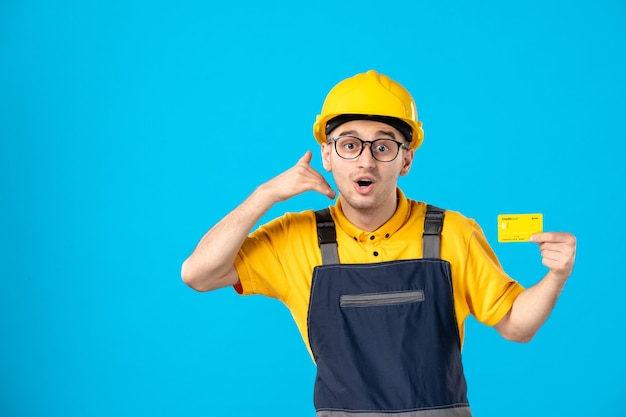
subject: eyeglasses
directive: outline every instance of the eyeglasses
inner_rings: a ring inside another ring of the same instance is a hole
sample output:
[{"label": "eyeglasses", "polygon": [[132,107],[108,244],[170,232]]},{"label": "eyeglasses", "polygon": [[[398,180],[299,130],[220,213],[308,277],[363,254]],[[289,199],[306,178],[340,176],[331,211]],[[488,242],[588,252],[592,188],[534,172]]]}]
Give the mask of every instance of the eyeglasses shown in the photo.
[{"label": "eyeglasses", "polygon": [[407,145],[392,139],[376,139],[372,141],[365,141],[355,136],[347,135],[337,136],[329,139],[329,143],[332,141],[335,145],[336,152],[341,158],[350,160],[358,158],[362,153],[366,143],[370,145],[370,151],[374,159],[381,162],[392,162],[397,156],[401,147],[409,149]]}]

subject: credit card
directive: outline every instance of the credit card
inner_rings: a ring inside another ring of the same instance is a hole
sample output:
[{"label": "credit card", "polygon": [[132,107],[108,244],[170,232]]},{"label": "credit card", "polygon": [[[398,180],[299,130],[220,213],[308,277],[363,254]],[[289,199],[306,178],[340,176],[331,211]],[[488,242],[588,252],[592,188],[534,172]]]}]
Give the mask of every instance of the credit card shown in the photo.
[{"label": "credit card", "polygon": [[534,213],[532,214],[502,214],[498,215],[498,242],[529,242],[531,235],[543,232],[543,217],[541,213]]}]

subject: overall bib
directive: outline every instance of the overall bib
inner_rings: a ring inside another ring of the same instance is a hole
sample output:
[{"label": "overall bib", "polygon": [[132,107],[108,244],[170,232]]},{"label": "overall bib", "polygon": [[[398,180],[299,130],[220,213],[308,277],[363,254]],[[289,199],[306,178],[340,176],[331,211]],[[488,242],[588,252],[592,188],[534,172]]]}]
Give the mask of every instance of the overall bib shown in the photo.
[{"label": "overall bib", "polygon": [[318,417],[375,417],[392,415],[396,417],[471,417],[466,392],[466,383],[461,362],[460,339],[455,314],[449,262],[439,259],[440,234],[444,211],[429,205],[425,222],[423,259],[405,260],[368,264],[339,264],[335,228],[328,209],[316,212],[323,265],[316,267],[313,274],[308,317],[309,342],[318,368],[314,392],[314,403]]}]

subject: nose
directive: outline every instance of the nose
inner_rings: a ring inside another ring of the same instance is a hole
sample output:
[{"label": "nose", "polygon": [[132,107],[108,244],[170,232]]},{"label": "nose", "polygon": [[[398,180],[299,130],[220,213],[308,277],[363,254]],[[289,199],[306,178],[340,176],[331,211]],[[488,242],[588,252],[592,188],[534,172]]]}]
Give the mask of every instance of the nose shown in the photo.
[{"label": "nose", "polygon": [[[375,166],[376,162],[375,158],[373,157],[372,146],[372,142],[364,142],[362,151],[357,160],[359,167],[371,167]],[[366,149],[366,145],[368,145],[368,149]]]}]

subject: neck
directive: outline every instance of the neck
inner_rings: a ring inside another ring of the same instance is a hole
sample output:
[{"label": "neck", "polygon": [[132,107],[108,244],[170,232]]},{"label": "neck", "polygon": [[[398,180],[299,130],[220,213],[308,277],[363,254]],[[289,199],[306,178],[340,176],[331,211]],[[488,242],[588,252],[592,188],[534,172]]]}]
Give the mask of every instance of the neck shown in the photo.
[{"label": "neck", "polygon": [[341,200],[341,208],[344,215],[353,225],[366,232],[372,232],[378,229],[394,215],[398,204],[397,199],[392,199],[384,204],[377,207],[360,208],[351,206],[345,203]]}]

